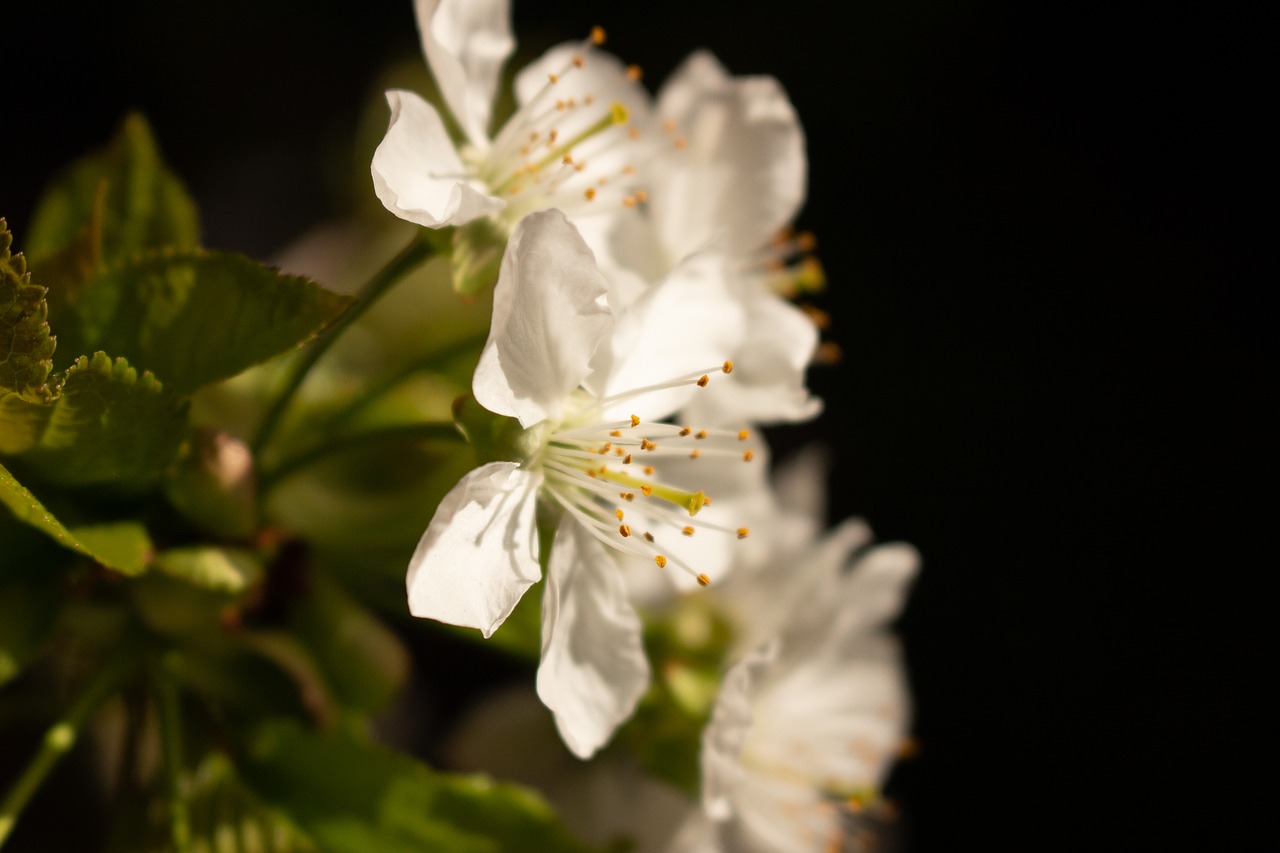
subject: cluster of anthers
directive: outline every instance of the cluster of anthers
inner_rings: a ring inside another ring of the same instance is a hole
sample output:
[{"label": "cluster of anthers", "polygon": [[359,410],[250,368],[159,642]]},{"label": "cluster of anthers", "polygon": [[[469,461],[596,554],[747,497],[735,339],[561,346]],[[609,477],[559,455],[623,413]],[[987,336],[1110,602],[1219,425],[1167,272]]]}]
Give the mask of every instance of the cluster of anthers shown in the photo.
[{"label": "cluster of anthers", "polygon": [[[514,221],[533,210],[554,206],[572,215],[594,207],[618,205],[633,209],[648,201],[648,192],[638,184],[637,174],[656,152],[651,144],[640,144],[645,135],[622,102],[615,100],[604,106],[590,87],[590,82],[579,79],[590,62],[601,61],[593,49],[605,43],[605,30],[597,26],[564,65],[549,73],[541,87],[505,124],[480,162],[474,163],[478,176],[493,193],[508,200],[507,215]],[[628,83],[637,84],[643,74],[637,65],[627,66],[625,76]],[[683,148],[685,140],[675,135],[673,144]],[[674,136],[674,125],[667,124],[663,129]]]},{"label": "cluster of anthers", "polygon": [[748,527],[730,527],[692,519],[713,500],[704,491],[683,489],[658,480],[662,460],[716,458],[752,462],[754,451],[740,444],[750,438],[750,430],[702,429],[659,422],[649,423],[634,414],[622,421],[592,422],[602,409],[639,395],[690,385],[706,388],[713,372],[732,373],[733,363],[727,360],[722,366],[598,400],[579,391],[572,400],[578,402],[547,439],[535,464],[541,468],[547,493],[604,544],[630,556],[653,560],[660,569],[672,564],[706,586],[711,578],[693,568],[664,545],[673,536],[691,537],[706,529],[743,540],[749,535]]}]

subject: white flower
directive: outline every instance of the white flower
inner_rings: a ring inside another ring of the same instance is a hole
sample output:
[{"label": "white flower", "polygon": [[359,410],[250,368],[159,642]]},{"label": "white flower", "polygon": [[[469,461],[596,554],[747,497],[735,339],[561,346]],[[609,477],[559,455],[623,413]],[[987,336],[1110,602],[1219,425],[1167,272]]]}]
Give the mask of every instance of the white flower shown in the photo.
[{"label": "white flower", "polygon": [[866,551],[848,575],[842,571],[851,548],[864,539],[865,530],[845,524],[806,555],[802,578],[792,577],[807,593],[803,612],[780,600],[774,605],[805,617],[773,640],[757,648],[728,670],[703,739],[702,763],[704,812],[683,828],[679,850],[811,851],[837,849],[852,817],[874,800],[906,736],[909,720],[909,699],[897,643],[883,628],[900,611],[907,585],[917,570],[919,556],[907,545],[886,545]]},{"label": "white flower", "polygon": [[719,354],[736,346],[741,330],[739,307],[725,292],[713,258],[695,257],[616,318],[608,305],[606,284],[581,236],[559,211],[545,211],[522,219],[509,241],[495,290],[492,327],[473,379],[473,395],[488,411],[517,419],[524,429],[513,442],[512,461],[488,462],[466,475],[441,503],[411,560],[407,580],[409,607],[415,615],[476,628],[489,637],[539,576],[538,505],[562,513],[549,558],[543,604],[543,646],[537,689],[570,749],[583,758],[593,753],[630,714],[648,682],[649,668],[641,647],[640,628],[612,550],[683,572],[705,585],[707,572],[681,555],[688,544],[716,537],[724,548],[747,532],[695,518],[710,500],[703,490],[672,485],[657,476],[665,461],[698,455],[702,465],[739,464],[759,451],[742,431],[704,430],[652,422],[678,409],[716,373],[733,369]]},{"label": "white flower", "polygon": [[645,171],[651,197],[647,217],[609,221],[610,233],[591,242],[602,247],[612,276],[633,269],[640,280],[654,280],[690,253],[709,250],[723,252],[733,276],[734,293],[746,308],[748,345],[731,357],[750,368],[750,377],[697,398],[688,415],[697,419],[770,422],[803,420],[815,415],[821,407],[805,387],[804,374],[818,343],[814,323],[782,295],[816,274],[816,261],[788,264],[811,247],[810,237],[792,238],[786,232],[805,198],[807,166],[803,131],[785,92],[772,76],[731,77],[705,50],[689,57],[660,91],[657,109],[676,144],[660,149]]},{"label": "white flower", "polygon": [[377,196],[394,215],[429,228],[461,225],[484,216],[497,216],[509,230],[525,213],[554,207],[573,213],[594,209],[621,212],[646,197],[636,183],[635,165],[648,135],[640,131],[651,121],[649,97],[619,60],[596,49],[604,34],[598,28],[583,44],[555,49],[518,76],[516,83],[517,111],[491,139],[488,134],[501,68],[513,49],[509,0],[417,0],[415,8],[423,51],[443,97],[467,141],[456,148],[437,109],[416,94],[401,89],[386,92],[392,115],[387,134],[375,153],[371,169]]}]

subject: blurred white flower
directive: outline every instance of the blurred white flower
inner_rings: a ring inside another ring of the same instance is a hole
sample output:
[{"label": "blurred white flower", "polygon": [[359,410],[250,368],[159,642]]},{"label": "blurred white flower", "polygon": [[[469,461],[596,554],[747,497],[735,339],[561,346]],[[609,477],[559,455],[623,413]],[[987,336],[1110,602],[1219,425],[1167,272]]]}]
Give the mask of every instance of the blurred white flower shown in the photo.
[{"label": "blurred white flower", "polygon": [[[909,723],[909,697],[897,642],[883,629],[900,610],[908,584],[918,569],[918,555],[909,545],[884,545],[867,551],[847,574],[844,569],[852,550],[865,540],[865,528],[848,522],[789,565],[804,567],[790,579],[803,590],[804,607],[797,609],[794,601],[774,600],[769,605],[797,617],[779,636],[755,649],[728,670],[702,741],[703,811],[683,826],[676,850],[806,851],[840,849],[851,818],[874,801],[906,737]],[[761,578],[740,578],[744,586]]]},{"label": "blurred white flower", "polygon": [[654,422],[678,409],[716,374],[734,369],[720,354],[734,346],[741,332],[740,307],[726,294],[712,257],[695,257],[616,317],[607,303],[607,285],[582,237],[560,211],[545,211],[522,219],[509,241],[495,289],[492,328],[473,378],[473,395],[489,412],[517,419],[523,431],[511,441],[511,461],[492,461],[473,470],[444,498],[411,559],[407,580],[409,606],[415,615],[479,629],[488,637],[507,617],[527,588],[539,580],[538,503],[562,513],[550,555],[543,604],[543,642],[537,689],[570,749],[582,758],[591,755],[632,712],[650,677],[635,616],[614,551],[679,571],[706,585],[708,574],[683,554],[705,555],[710,538],[723,550],[749,531],[694,518],[711,501],[704,490],[668,483],[658,473],[667,460],[698,458],[702,466],[740,465],[760,452],[746,431],[706,430]]},{"label": "blurred white flower", "polygon": [[608,233],[590,240],[601,248],[609,274],[632,282],[630,292],[641,292],[642,282],[656,280],[682,259],[695,252],[713,251],[725,254],[735,296],[745,307],[748,343],[731,357],[752,369],[748,378],[695,399],[687,415],[699,420],[774,422],[804,420],[817,414],[821,404],[808,393],[803,375],[818,345],[814,323],[783,296],[821,274],[814,260],[791,262],[812,248],[812,237],[791,238],[789,227],[805,198],[807,169],[803,131],[788,97],[774,77],[731,77],[709,52],[699,51],[688,58],[660,90],[657,109],[676,144],[658,148],[645,173],[652,197],[645,216],[591,224],[592,229],[608,227]]},{"label": "blurred white flower", "polygon": [[616,213],[635,206],[647,196],[637,183],[636,166],[650,142],[645,130],[652,122],[650,100],[633,73],[615,58],[598,50],[604,34],[597,28],[583,44],[556,48],[518,75],[515,87],[518,109],[492,139],[488,134],[502,65],[513,50],[509,0],[416,0],[415,9],[423,51],[444,100],[465,136],[465,143],[456,147],[437,109],[413,92],[398,90],[386,92],[392,115],[387,134],[375,153],[371,169],[377,196],[394,215],[429,228],[459,225],[494,214],[510,229],[526,213],[555,207],[571,215],[598,210]]}]

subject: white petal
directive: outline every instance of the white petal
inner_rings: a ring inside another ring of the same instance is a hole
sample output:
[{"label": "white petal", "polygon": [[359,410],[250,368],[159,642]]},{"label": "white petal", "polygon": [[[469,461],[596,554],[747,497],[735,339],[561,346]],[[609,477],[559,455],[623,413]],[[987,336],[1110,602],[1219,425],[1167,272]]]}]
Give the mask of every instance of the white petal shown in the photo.
[{"label": "white petal", "polygon": [[524,427],[561,415],[565,398],[585,379],[593,355],[614,324],[606,299],[607,284],[580,235],[558,210],[530,214],[521,221],[508,241],[494,294],[493,322],[473,378],[473,395],[484,407],[495,413],[518,418]]},{"label": "white petal", "polygon": [[391,111],[390,125],[372,160],[371,170],[376,193],[387,209],[401,218],[431,228],[462,224],[501,209],[505,203],[480,191],[466,176],[466,171],[434,107],[413,92],[392,89],[386,95]]},{"label": "white petal", "polygon": [[553,711],[558,729],[568,748],[583,760],[596,752],[631,714],[649,684],[650,671],[641,640],[641,623],[628,599],[619,567],[594,536],[566,514],[561,522],[549,561],[547,582],[543,600],[542,657],[537,676],[537,692],[544,703]]},{"label": "white petal", "polygon": [[733,814],[732,793],[745,772],[740,761],[742,750],[753,728],[752,699],[759,679],[777,657],[778,645],[772,643],[748,654],[727,671],[721,685],[709,724],[703,732],[701,762],[703,781],[702,790],[704,809],[713,820],[726,820]]},{"label": "white petal", "polygon": [[488,131],[502,66],[516,45],[511,32],[510,0],[416,0],[415,9],[423,51],[443,97],[471,143],[482,150],[488,143]]},{"label": "white petal", "polygon": [[[604,351],[593,365],[592,386],[607,396],[675,379],[695,372],[709,371],[710,385],[733,379],[715,369],[740,351],[745,329],[744,307],[730,290],[727,260],[719,253],[707,252],[689,257],[663,281],[647,291],[619,318],[606,359]],[[663,418],[682,407],[700,388],[692,384],[625,400],[605,410],[604,420],[625,417],[634,411],[647,420]]]},{"label": "white petal", "polygon": [[486,638],[506,619],[527,588],[540,579],[535,517],[538,476],[520,469],[512,462],[492,462],[471,471],[444,497],[411,558],[406,583],[411,614],[480,630]]},{"label": "white petal", "polygon": [[694,53],[663,88],[658,109],[664,119],[673,121],[689,145],[672,153],[655,166],[656,181],[651,194],[666,243],[678,256],[698,249],[723,229],[728,234],[728,252],[739,258],[766,245],[771,236],[793,219],[804,199],[807,179],[807,164],[803,131],[786,93],[774,78],[759,76],[730,78],[708,52]]},{"label": "white petal", "polygon": [[818,344],[818,334],[813,322],[801,311],[782,299],[757,288],[743,287],[746,330],[743,346],[731,353],[736,369],[730,382],[712,383],[704,392],[693,396],[685,414],[688,419],[713,425],[739,424],[744,422],[766,424],[807,420],[821,412],[821,402],[809,394],[804,375]]}]

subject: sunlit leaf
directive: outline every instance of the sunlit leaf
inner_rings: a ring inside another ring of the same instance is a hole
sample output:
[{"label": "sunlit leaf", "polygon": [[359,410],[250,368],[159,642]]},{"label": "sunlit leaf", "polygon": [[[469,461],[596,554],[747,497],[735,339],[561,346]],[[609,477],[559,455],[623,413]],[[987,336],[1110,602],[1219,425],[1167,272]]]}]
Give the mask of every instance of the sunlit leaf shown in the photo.
[{"label": "sunlit leaf", "polygon": [[[51,368],[55,342],[51,336],[47,318],[46,290],[42,287],[31,283],[24,256],[11,254],[12,235],[7,229],[5,220],[0,217],[0,399],[13,394],[39,400],[47,391],[45,384]],[[0,452],[6,442],[0,437]]]},{"label": "sunlit leaf", "polygon": [[178,393],[188,393],[205,384],[227,378],[306,341],[350,304],[350,298],[329,291],[308,279],[287,275],[239,255],[191,250],[162,250],[134,256],[107,268],[85,286],[78,299],[73,326],[61,331],[63,345],[82,352],[105,349],[155,371]]},{"label": "sunlit leaf", "polygon": [[136,522],[122,522],[69,528],[52,515],[34,495],[17,481],[7,469],[0,465],[0,500],[18,520],[44,533],[64,546],[93,559],[103,565],[126,574],[137,574],[144,570],[151,546],[144,527]]}]

